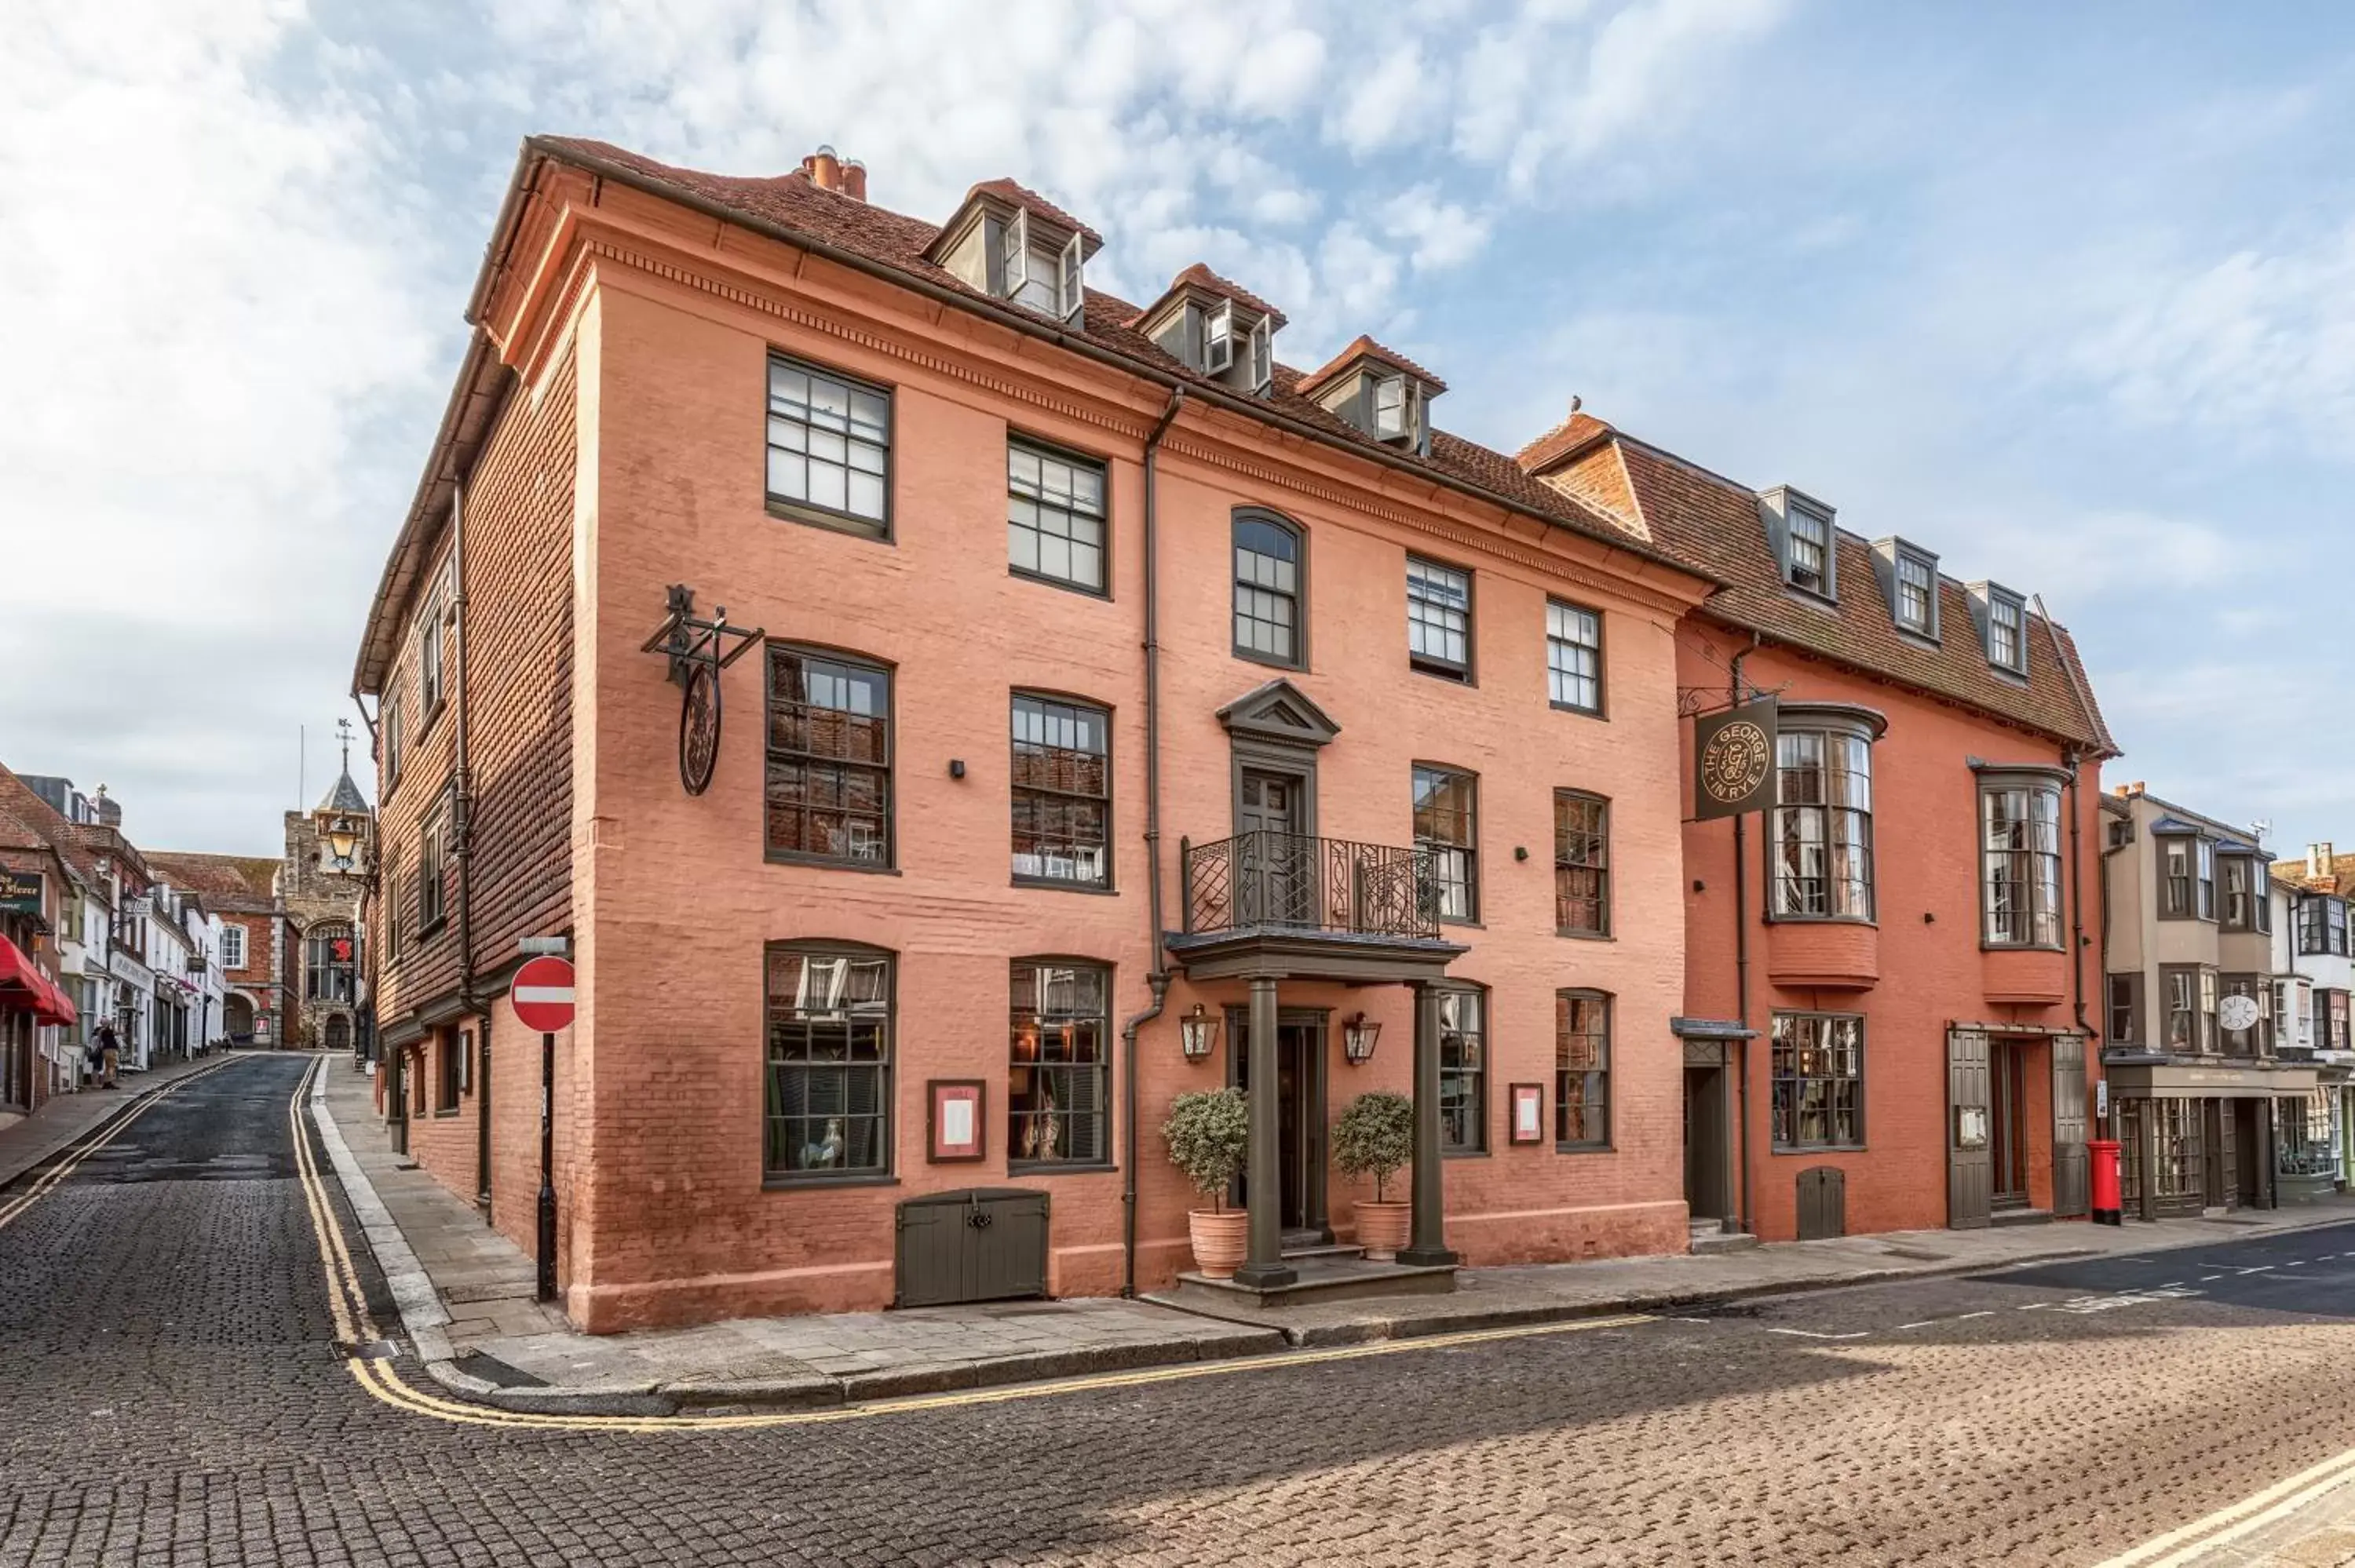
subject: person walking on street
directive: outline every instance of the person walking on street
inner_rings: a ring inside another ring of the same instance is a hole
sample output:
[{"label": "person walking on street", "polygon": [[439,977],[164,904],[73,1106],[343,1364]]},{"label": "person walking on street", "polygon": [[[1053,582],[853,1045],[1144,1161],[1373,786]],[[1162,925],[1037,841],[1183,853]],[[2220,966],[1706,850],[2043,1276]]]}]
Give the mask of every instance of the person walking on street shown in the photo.
[{"label": "person walking on street", "polygon": [[120,1042],[111,1022],[101,1022],[96,1038],[101,1059],[101,1087],[118,1088]]}]

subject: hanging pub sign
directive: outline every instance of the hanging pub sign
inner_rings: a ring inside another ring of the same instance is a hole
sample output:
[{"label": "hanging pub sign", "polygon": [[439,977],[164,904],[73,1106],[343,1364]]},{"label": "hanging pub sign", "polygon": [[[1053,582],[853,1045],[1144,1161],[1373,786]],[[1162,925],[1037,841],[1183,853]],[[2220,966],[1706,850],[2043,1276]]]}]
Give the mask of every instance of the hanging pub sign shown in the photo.
[{"label": "hanging pub sign", "polygon": [[42,913],[43,880],[38,873],[24,873],[0,868],[0,912],[37,915]]},{"label": "hanging pub sign", "polygon": [[719,749],[722,718],[719,674],[760,641],[765,630],[730,626],[723,605],[709,620],[695,615],[693,591],[684,585],[671,585],[667,591],[667,615],[641,650],[667,657],[669,678],[682,689],[677,763],[682,785],[688,795],[700,795],[709,785]]},{"label": "hanging pub sign", "polygon": [[1771,809],[1776,804],[1775,758],[1779,705],[1771,697],[1695,719],[1695,820],[1710,820]]}]

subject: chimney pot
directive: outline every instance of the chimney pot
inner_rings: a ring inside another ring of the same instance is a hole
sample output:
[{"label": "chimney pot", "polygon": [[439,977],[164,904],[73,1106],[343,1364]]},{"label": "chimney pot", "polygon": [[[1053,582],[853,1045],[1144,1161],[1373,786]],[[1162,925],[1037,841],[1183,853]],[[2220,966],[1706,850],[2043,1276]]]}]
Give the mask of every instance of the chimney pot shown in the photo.
[{"label": "chimney pot", "polygon": [[841,188],[842,165],[832,146],[822,145],[806,163],[813,182],[822,189],[836,191]]},{"label": "chimney pot", "polygon": [[843,194],[863,202],[867,199],[867,172],[863,164],[857,160],[847,160],[842,164],[841,187]]}]

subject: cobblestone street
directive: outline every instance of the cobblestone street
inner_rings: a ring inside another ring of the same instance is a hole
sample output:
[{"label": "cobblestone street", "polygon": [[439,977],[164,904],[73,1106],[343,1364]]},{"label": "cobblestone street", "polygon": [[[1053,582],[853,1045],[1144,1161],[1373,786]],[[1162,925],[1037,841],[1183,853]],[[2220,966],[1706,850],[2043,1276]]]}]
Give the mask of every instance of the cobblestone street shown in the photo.
[{"label": "cobblestone street", "polygon": [[[249,1056],[178,1085],[35,1202],[40,1171],[0,1194],[0,1563],[2094,1563],[2348,1448],[2355,1425],[2355,1324],[2328,1309],[2345,1296],[2355,1229],[2331,1229],[2185,1255],[1784,1298],[1692,1319],[1546,1330],[1319,1361],[1263,1361],[1036,1394],[966,1396],[702,1430],[649,1423],[479,1424],[389,1403],[348,1371],[308,1205],[289,1110],[311,1057]],[[379,1322],[395,1321],[366,1257],[357,1258]]]}]

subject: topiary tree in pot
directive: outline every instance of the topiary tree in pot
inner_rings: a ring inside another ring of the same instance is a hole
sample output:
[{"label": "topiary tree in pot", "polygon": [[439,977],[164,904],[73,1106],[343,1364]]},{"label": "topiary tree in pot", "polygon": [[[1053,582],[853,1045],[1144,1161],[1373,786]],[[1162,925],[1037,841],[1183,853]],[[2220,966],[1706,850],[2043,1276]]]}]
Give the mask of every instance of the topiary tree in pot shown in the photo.
[{"label": "topiary tree in pot", "polygon": [[1347,1107],[1333,1130],[1333,1160],[1337,1168],[1349,1177],[1373,1176],[1375,1200],[1356,1202],[1357,1239],[1369,1261],[1391,1261],[1408,1238],[1412,1210],[1410,1203],[1383,1201],[1387,1182],[1412,1160],[1414,1112],[1411,1098],[1394,1092],[1376,1091],[1360,1095]]},{"label": "topiary tree in pot", "polygon": [[1211,1199],[1211,1208],[1188,1210],[1189,1238],[1198,1271],[1210,1278],[1231,1278],[1247,1255],[1248,1213],[1225,1208],[1223,1198],[1246,1159],[1250,1140],[1245,1094],[1238,1087],[1180,1094],[1172,1102],[1162,1129],[1171,1160],[1197,1192]]}]

